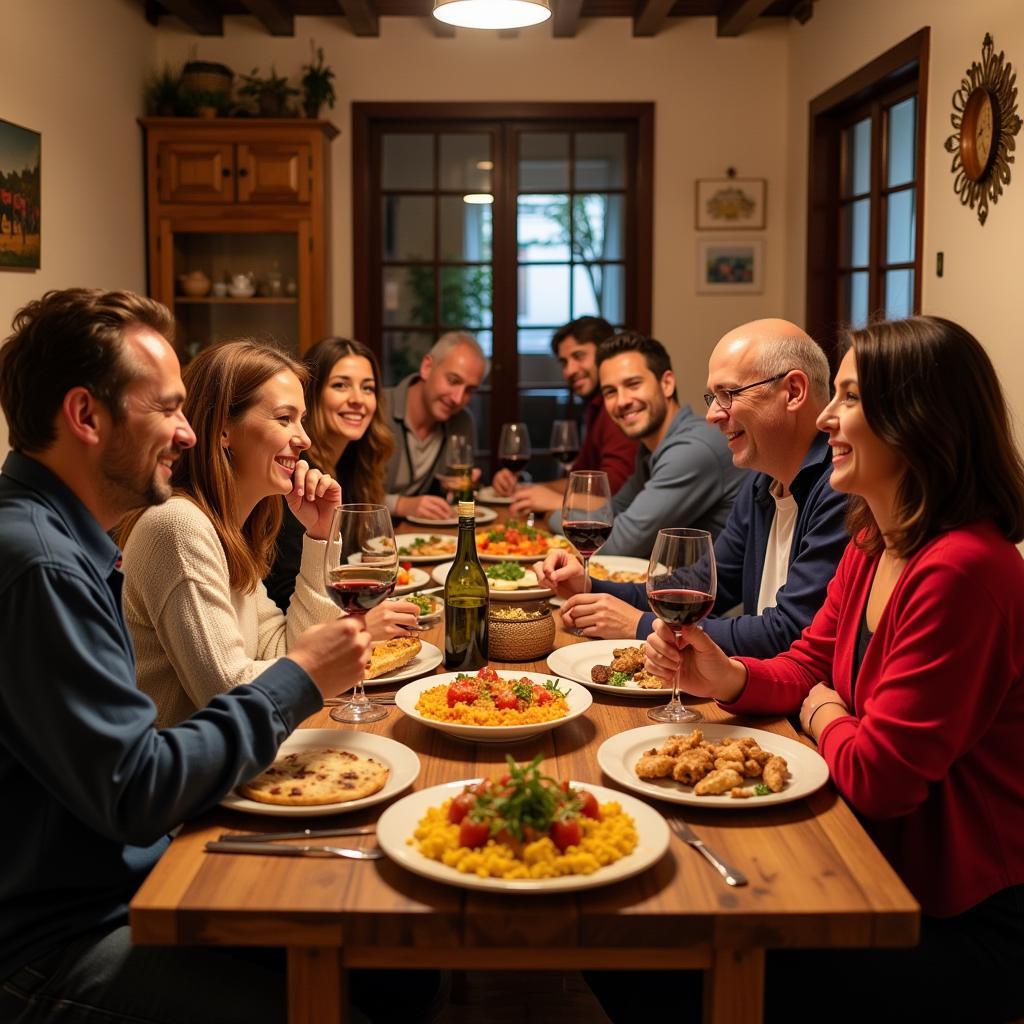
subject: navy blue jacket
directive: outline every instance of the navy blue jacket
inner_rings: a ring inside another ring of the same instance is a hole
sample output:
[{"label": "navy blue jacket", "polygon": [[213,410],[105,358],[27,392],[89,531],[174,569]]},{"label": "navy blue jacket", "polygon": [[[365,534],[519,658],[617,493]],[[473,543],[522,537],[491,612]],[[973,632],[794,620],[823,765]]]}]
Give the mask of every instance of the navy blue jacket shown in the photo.
[{"label": "navy blue jacket", "polygon": [[[743,483],[724,529],[714,542],[719,585],[712,615],[721,615],[739,604],[744,612],[736,617],[710,618],[703,623],[704,630],[727,653],[768,659],[789,648],[824,602],[826,589],[849,539],[845,526],[847,497],[830,488],[831,453],[824,434],[817,435],[790,488],[798,507],[787,580],[777,593],[775,606],[756,614],[769,534],[775,511],[775,502],[769,491],[773,479],[765,473],[751,473]],[[611,593],[637,608],[649,609],[643,585],[592,580],[593,591]],[[636,637],[643,640],[652,632],[655,616],[647,610],[637,626]]]}]

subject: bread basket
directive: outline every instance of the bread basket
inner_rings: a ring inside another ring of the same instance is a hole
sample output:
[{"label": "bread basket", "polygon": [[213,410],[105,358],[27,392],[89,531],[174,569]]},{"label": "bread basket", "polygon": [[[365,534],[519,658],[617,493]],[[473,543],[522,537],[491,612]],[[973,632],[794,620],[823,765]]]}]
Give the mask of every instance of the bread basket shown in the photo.
[{"label": "bread basket", "polygon": [[[547,656],[554,649],[555,623],[549,606],[544,601],[522,602],[502,602],[491,602],[489,616],[488,656],[492,660],[521,662],[536,660]],[[518,607],[530,617],[521,619],[510,618]]]}]

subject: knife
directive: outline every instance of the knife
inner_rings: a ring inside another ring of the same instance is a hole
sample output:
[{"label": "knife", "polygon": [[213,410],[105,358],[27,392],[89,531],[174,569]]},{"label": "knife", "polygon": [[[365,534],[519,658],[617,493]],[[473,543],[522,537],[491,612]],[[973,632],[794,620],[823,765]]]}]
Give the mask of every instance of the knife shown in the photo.
[{"label": "knife", "polygon": [[236,853],[245,854],[256,853],[280,856],[301,857],[338,857],[356,860],[370,860],[382,858],[384,854],[380,847],[370,847],[363,849],[337,847],[326,845],[310,845],[298,846],[280,845],[273,843],[219,841],[208,841],[204,848],[209,852]]},{"label": "knife", "polygon": [[724,879],[729,886],[742,886],[748,884],[748,879],[743,872],[721,860],[696,834],[688,824],[679,818],[669,818],[668,822],[672,830],[686,843],[699,851],[715,868]]},{"label": "knife", "polygon": [[300,839],[315,839],[338,836],[368,835],[376,832],[376,825],[371,825],[353,827],[333,828],[317,830],[305,829],[300,831],[260,833],[256,834],[242,834],[224,833],[217,837],[219,842],[263,842],[279,840]]}]

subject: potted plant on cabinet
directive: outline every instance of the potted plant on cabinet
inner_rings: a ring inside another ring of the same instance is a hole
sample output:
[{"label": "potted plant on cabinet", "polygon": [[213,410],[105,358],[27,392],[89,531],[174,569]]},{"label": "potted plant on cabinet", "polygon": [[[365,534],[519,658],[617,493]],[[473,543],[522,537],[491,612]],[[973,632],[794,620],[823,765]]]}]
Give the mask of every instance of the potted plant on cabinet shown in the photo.
[{"label": "potted plant on cabinet", "polygon": [[257,103],[259,116],[272,118],[290,116],[291,112],[288,105],[290,97],[298,95],[300,91],[288,85],[286,76],[277,76],[272,65],[269,77],[259,76],[258,68],[254,68],[251,74],[242,76],[243,85],[238,89],[238,95],[253,100]]},{"label": "potted plant on cabinet", "polygon": [[335,91],[332,83],[334,76],[332,69],[324,64],[323,48],[314,48],[311,40],[311,50],[314,56],[310,63],[303,66],[303,76],[301,80],[303,91],[303,108],[307,117],[313,119],[317,118],[324,103],[332,110],[335,104]]}]

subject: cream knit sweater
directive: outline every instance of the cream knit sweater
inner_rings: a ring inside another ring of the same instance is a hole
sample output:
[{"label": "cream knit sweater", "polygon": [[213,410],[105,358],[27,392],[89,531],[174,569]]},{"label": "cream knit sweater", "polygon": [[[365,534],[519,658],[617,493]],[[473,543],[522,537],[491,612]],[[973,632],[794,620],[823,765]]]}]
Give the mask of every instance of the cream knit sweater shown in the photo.
[{"label": "cream knit sweater", "polygon": [[150,509],[139,519],[124,549],[123,608],[136,650],[137,685],[158,705],[158,728],[178,724],[218,694],[251,681],[286,651],[306,627],[338,617],[338,609],[322,591],[322,565],[325,543],[304,536],[300,570],[287,617],[269,600],[262,582],[251,595],[231,590],[225,554],[210,519],[186,498],[177,497]]}]

